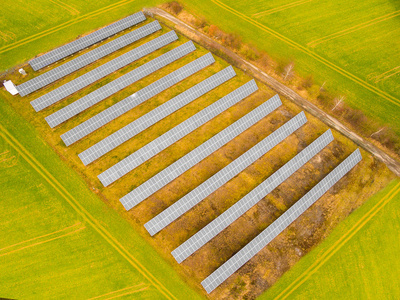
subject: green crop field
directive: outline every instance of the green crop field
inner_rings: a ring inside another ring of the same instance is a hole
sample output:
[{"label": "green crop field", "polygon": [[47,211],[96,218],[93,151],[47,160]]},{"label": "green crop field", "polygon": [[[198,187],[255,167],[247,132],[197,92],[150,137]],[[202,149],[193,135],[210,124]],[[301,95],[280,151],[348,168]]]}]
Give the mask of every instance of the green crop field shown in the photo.
[{"label": "green crop field", "polygon": [[198,299],[198,295],[186,286],[156,252],[122,219],[100,201],[97,196],[87,189],[81,179],[58,158],[36,135],[34,130],[1,100],[0,105],[1,124],[0,129],[0,208],[1,216],[0,225],[2,229],[0,233],[0,296],[21,299],[87,299],[91,298],[104,299],[119,297],[147,299],[183,298]]},{"label": "green crop field", "polygon": [[384,189],[372,197],[359,209],[335,229],[329,237],[281,278],[273,287],[260,297],[260,299],[398,299],[400,295],[400,287],[397,282],[400,275],[400,263],[398,259],[400,252],[400,243],[398,237],[400,229],[399,219],[400,215],[400,180],[394,180]]},{"label": "green crop field", "polygon": [[400,134],[400,124],[398,116],[400,112],[400,68],[399,63],[400,55],[398,51],[400,47],[400,7],[398,2],[389,0],[370,0],[361,2],[355,0],[315,1],[311,0],[297,1],[281,0],[265,1],[261,0],[251,1],[217,0],[196,0],[192,1],[183,1],[192,13],[204,16],[211,23],[217,25],[227,32],[236,32],[247,42],[253,43],[276,59],[295,62],[296,71],[303,75],[312,74],[319,85],[326,81],[328,87],[347,97],[347,101],[353,106],[364,111],[367,115],[390,125]]}]

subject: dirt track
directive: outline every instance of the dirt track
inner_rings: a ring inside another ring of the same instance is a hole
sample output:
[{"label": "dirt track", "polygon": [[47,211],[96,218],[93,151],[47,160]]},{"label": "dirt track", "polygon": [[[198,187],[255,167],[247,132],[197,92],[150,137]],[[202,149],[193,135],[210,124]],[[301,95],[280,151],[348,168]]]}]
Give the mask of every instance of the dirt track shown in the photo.
[{"label": "dirt track", "polygon": [[150,8],[145,10],[152,14],[163,18],[175,24],[175,29],[182,33],[201,45],[213,52],[221,52],[231,60],[230,63],[250,74],[257,79],[270,87],[278,93],[293,101],[303,109],[314,116],[318,118],[326,124],[339,132],[370,153],[380,161],[384,163],[395,175],[400,176],[400,162],[394,159],[385,152],[352,131],[337,120],[302,97],[294,91],[278,81],[247,61],[243,59],[237,54],[200,32],[163,10],[158,8]]}]

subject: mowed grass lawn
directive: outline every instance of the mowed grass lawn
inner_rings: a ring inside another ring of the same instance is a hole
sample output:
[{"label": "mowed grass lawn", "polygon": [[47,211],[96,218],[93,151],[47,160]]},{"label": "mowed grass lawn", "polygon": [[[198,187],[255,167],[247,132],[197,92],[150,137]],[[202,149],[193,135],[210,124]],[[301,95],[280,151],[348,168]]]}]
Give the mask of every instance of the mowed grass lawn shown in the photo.
[{"label": "mowed grass lawn", "polygon": [[400,242],[398,238],[400,230],[400,180],[394,180],[385,188],[371,198],[360,208],[354,212],[332,232],[324,242],[306,256],[280,279],[273,287],[260,297],[260,299],[400,299],[400,293],[399,279],[400,273]]},{"label": "mowed grass lawn", "polygon": [[[186,298],[195,299],[200,297],[176,276],[174,272],[152,248],[136,234],[129,224],[106,206],[97,196],[87,189],[81,179],[58,158],[36,135],[34,130],[2,101],[0,101],[1,126],[0,131],[0,213],[2,217],[0,223],[0,296],[18,299],[89,299],[95,297],[106,299],[117,296],[122,297],[144,299]],[[130,253],[135,263],[131,263],[92,225],[103,226],[112,237],[112,243],[120,245]],[[47,179],[49,178],[38,165],[42,165],[71,195],[81,207],[75,204],[71,198],[66,198]]]}]

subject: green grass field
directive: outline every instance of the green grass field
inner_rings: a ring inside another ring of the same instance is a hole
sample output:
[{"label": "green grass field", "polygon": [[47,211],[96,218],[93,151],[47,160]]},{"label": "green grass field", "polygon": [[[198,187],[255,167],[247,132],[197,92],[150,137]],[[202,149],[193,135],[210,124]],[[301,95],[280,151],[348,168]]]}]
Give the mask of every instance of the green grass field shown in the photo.
[{"label": "green grass field", "polygon": [[400,243],[398,237],[400,229],[400,180],[394,180],[384,189],[372,197],[359,209],[337,227],[325,241],[305,257],[281,278],[272,288],[262,295],[259,299],[398,299],[400,295],[400,287],[397,282],[400,275],[400,264],[398,258],[400,254]]},{"label": "green grass field", "polygon": [[347,102],[354,107],[363,110],[368,116],[391,125],[396,132],[400,134],[400,123],[398,117],[400,113],[400,90],[398,89],[400,81],[399,55],[398,50],[400,46],[399,33],[399,5],[394,1],[387,0],[349,1],[340,0],[332,1],[299,1],[279,0],[269,1],[196,0],[192,1],[183,1],[192,13],[204,16],[210,23],[218,25],[225,31],[238,33],[244,41],[252,43],[264,50],[275,59],[287,61],[295,60],[295,69],[302,77],[312,73],[316,83],[321,84],[326,81],[326,87],[347,97]]},{"label": "green grass field", "polygon": [[[36,135],[34,130],[2,101],[0,101],[0,113],[2,117],[0,135],[0,187],[2,191],[0,198],[1,225],[0,240],[0,290],[1,297],[25,299],[86,299],[102,296],[97,300],[126,295],[126,299],[136,298],[143,299],[168,299],[200,298],[197,294],[186,286],[163,260],[131,227],[128,223],[106,207],[85,185],[75,172],[67,167]],[[111,238],[103,233],[110,234]]]}]

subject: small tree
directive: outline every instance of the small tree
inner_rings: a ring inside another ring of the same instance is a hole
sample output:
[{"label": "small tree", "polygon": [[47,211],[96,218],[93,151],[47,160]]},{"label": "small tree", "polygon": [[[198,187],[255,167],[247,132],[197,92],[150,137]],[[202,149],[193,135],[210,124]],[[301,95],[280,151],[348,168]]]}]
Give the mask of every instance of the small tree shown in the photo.
[{"label": "small tree", "polygon": [[339,96],[341,97],[336,97],[334,100],[335,106],[330,110],[333,111],[342,103],[345,98],[345,96]]},{"label": "small tree", "polygon": [[294,63],[292,62],[288,64],[284,69],[284,80],[290,79],[293,75]]}]

